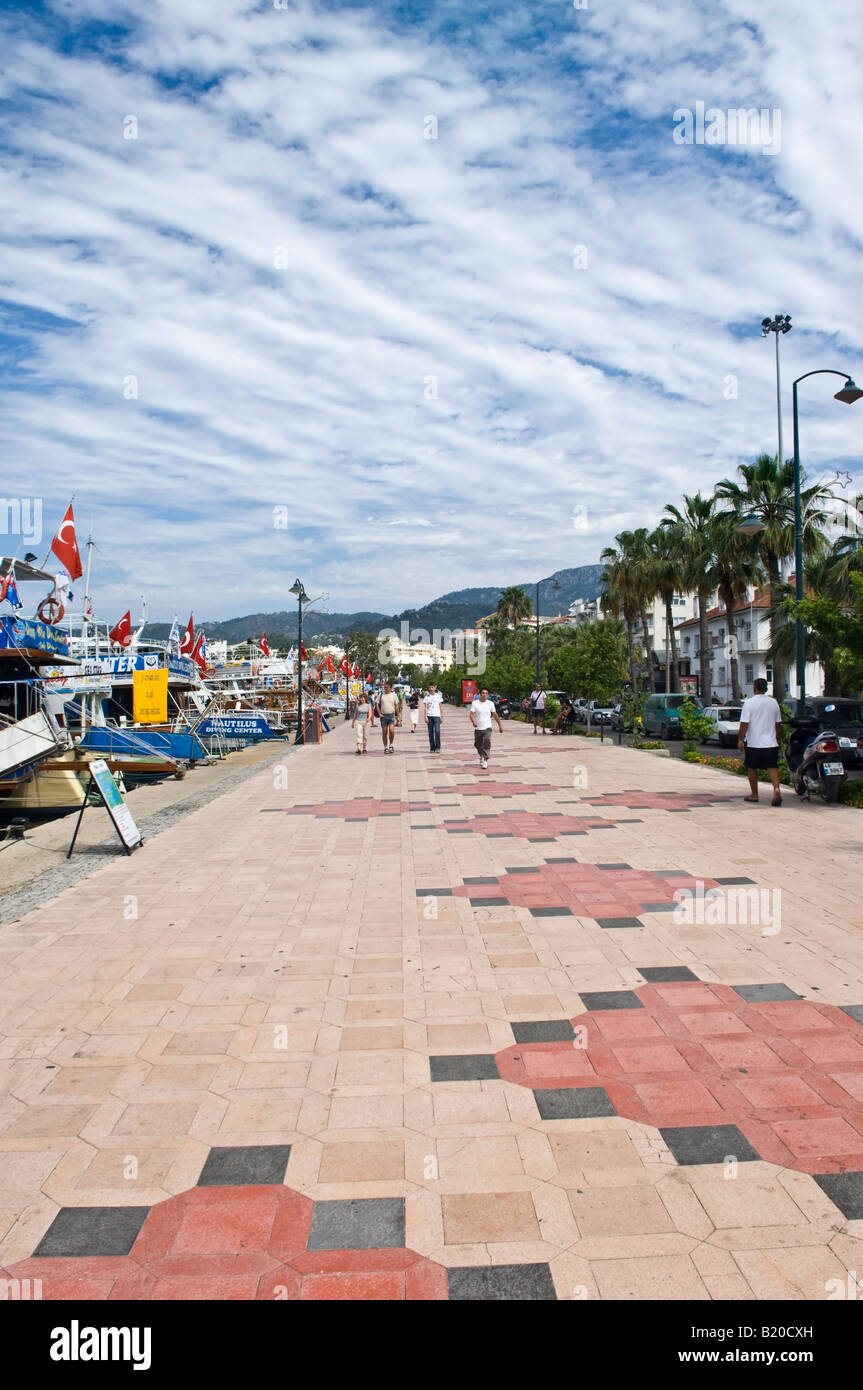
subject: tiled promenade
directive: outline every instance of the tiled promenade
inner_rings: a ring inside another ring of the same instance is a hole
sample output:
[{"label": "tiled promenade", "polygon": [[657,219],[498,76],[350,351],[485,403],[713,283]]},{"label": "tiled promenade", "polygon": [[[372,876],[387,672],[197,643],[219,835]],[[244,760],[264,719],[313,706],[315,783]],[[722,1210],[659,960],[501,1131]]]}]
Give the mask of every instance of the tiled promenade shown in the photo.
[{"label": "tiled promenade", "polygon": [[[397,757],[355,757],[351,730],[340,723],[321,748],[304,748],[159,835],[128,860],[121,856],[0,934],[0,1277],[42,1279],[43,1298],[357,1299],[817,1299],[863,1265],[863,812],[798,804],[745,806],[743,780],[580,738],[543,738],[512,722],[494,736],[490,771],[479,772],[465,713],[449,710],[442,754],[431,757],[422,731],[397,733]],[[675,889],[704,889],[689,924],[673,919]]]}]

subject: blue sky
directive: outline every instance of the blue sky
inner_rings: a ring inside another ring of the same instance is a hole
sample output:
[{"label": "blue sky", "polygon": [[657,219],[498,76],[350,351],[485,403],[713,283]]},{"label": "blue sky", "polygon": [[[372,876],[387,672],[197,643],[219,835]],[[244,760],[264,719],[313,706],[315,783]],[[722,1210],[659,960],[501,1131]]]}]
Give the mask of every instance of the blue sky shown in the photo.
[{"label": "blue sky", "polygon": [[[216,618],[281,607],[296,573],[334,609],[400,609],[454,588],[524,579],[595,559],[620,528],[657,521],[665,502],[713,483],[776,442],[772,341],[760,338],[761,317],[788,311],[796,327],[783,341],[785,379],[819,365],[863,373],[860,236],[863,190],[851,167],[859,145],[861,43],[844,3],[633,3],[357,4],[177,0],[131,8],[114,0],[45,0],[25,8],[0,4],[0,36],[7,59],[0,85],[3,260],[0,272],[0,435],[4,497],[42,496],[47,537],[74,492],[80,532],[95,529],[97,610],[109,617],[146,595],[154,619],[189,609]],[[801,438],[809,473],[848,468],[862,491],[859,416],[833,402],[829,379],[807,383]],[[697,104],[781,111],[780,149],[674,144],[673,112]]]}]

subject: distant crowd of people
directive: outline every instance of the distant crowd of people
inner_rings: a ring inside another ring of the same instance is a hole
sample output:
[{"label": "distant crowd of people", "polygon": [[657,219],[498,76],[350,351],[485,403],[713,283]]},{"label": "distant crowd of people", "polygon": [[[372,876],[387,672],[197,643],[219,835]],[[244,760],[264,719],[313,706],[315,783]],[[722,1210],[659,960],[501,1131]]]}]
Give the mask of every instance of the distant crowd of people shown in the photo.
[{"label": "distant crowd of people", "polygon": [[[411,735],[416,733],[421,712],[428,736],[430,753],[437,754],[441,752],[441,729],[444,698],[432,681],[426,691],[414,688],[400,695],[388,680],[379,688],[365,689],[352,701],[351,722],[356,734],[356,756],[368,753],[368,733],[377,723],[380,727],[384,754],[394,754],[395,730],[402,727],[406,709]],[[474,741],[481,768],[487,768],[490,753],[492,722],[496,721],[499,732],[504,728],[487,689],[483,688],[470,705],[469,715],[474,731]]]}]

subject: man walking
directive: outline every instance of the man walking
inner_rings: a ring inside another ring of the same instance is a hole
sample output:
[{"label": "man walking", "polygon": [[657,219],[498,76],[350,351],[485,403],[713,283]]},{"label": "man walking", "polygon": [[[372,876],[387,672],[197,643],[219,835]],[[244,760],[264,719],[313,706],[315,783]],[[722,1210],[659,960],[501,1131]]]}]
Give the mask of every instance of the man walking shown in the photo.
[{"label": "man walking", "polygon": [[538,680],[535,687],[530,697],[531,711],[534,727],[533,731],[536,735],[538,722],[541,718],[542,724],[543,734],[546,734],[545,717],[546,695],[540,682]]},{"label": "man walking", "polygon": [[410,693],[406,698],[406,703],[409,709],[410,727],[411,734],[415,734],[418,725],[420,696],[419,691],[413,688]]},{"label": "man walking", "polygon": [[782,718],[780,706],[775,699],[767,695],[767,680],[760,678],[753,682],[753,695],[745,700],[741,712],[738,742],[738,747],[743,753],[749,781],[750,795],[744,799],[748,802],[757,803],[759,799],[758,771],[763,768],[769,770],[773,790],[772,807],[782,806],[778,762],[782,730]]},{"label": "man walking", "polygon": [[385,754],[394,754],[394,732],[397,719],[400,723],[401,708],[398,695],[393,689],[391,681],[386,681],[383,690],[378,699],[378,714],[382,732],[382,738]]},{"label": "man walking", "polygon": [[439,753],[441,745],[440,738],[441,723],[442,719],[441,712],[443,698],[434,683],[429,683],[428,692],[423,699],[424,719],[428,730],[430,753]]},{"label": "man walking", "polygon": [[487,769],[491,743],[491,733],[492,719],[496,720],[499,732],[502,733],[503,727],[494,703],[489,699],[488,690],[484,687],[471,705],[470,718],[475,730],[474,738],[475,746],[479,755],[481,768]]}]

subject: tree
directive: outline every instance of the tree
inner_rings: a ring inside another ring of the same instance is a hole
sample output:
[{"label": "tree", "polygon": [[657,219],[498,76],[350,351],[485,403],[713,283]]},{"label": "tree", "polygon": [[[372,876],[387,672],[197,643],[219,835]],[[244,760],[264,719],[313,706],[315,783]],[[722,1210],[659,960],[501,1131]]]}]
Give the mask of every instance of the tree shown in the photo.
[{"label": "tree", "polygon": [[531,616],[533,610],[531,601],[526,592],[520,586],[509,586],[503,590],[497,604],[496,614],[501,623],[515,628],[524,619]]},{"label": "tree", "polygon": [[669,692],[676,692],[680,689],[678,655],[673,606],[674,597],[684,586],[686,577],[685,570],[685,545],[681,527],[668,517],[648,538],[654,560],[655,581],[665,609],[668,644],[667,671]]},{"label": "tree", "polygon": [[[640,619],[648,684],[651,691],[656,689],[652,645],[647,617],[647,608],[655,596],[655,576],[653,572],[647,540],[647,528],[639,528],[634,531],[623,531],[615,537],[616,547],[605,548],[600,557],[605,565],[603,580],[608,586],[602,601],[605,611],[622,614],[627,625],[630,652],[633,646],[632,629],[636,618]],[[630,657],[630,678],[634,680],[633,664]]]},{"label": "tree", "polygon": [[627,673],[626,662],[626,635],[623,623],[613,618],[604,618],[592,623],[584,623],[577,631],[574,646],[575,679],[572,684],[584,698],[609,703],[618,696]]},{"label": "tree", "polygon": [[[761,580],[762,572],[755,539],[740,532],[737,514],[731,510],[714,514],[711,536],[717,589],[725,617],[729,638],[736,637],[734,616],[737,603],[746,596],[749,586],[757,584]],[[729,660],[733,703],[742,702],[736,641],[729,641]]]},{"label": "tree", "polygon": [[805,625],[830,644],[841,690],[857,693],[863,688],[863,573],[850,570],[848,577],[849,603],[844,610],[838,609],[832,600],[823,596],[808,597],[799,602],[788,600],[788,609],[793,617],[799,616]]},{"label": "tree", "polygon": [[[738,522],[746,515],[754,514],[760,520],[762,528],[757,537],[758,551],[767,576],[771,611],[771,654],[773,661],[773,692],[777,699],[782,700],[787,688],[787,664],[778,654],[778,632],[785,619],[779,599],[779,589],[782,579],[782,563],[795,553],[794,464],[792,459],[780,464],[776,457],[762,454],[751,465],[741,465],[737,470],[742,482],[725,479],[717,485],[716,495],[730,502]],[[803,524],[802,536],[804,560],[816,559],[826,548],[826,539],[822,528],[829,515],[822,505],[834,496],[830,488],[817,485],[801,490]]]},{"label": "tree", "polygon": [[679,536],[682,580],[688,591],[697,593],[699,613],[699,682],[701,699],[705,705],[710,703],[713,688],[711,655],[707,612],[710,598],[716,586],[716,578],[712,539],[715,498],[704,498],[699,492],[692,496],[684,495],[682,510],[673,504],[667,504],[665,509]]}]

